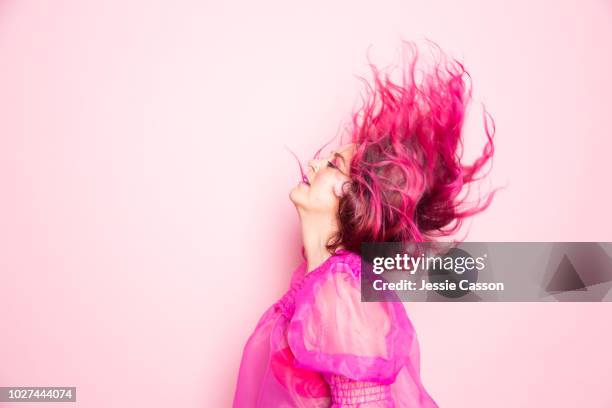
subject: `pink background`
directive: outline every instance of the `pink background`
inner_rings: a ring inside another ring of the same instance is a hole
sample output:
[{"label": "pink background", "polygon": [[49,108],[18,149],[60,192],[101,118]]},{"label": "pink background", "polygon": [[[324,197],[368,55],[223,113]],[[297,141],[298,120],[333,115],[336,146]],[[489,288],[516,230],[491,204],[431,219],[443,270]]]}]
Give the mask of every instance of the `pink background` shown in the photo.
[{"label": "pink background", "polygon": [[[468,150],[474,153],[484,141],[479,102],[484,102],[497,121],[496,154],[491,179],[494,185],[508,184],[489,209],[469,226],[470,241],[612,241],[611,193],[612,3],[603,0],[429,1],[172,1],[0,0],[0,381],[0,386],[76,386],[80,407],[227,407],[231,403],[242,347],[262,312],[284,292],[291,271],[300,260],[297,216],[287,194],[298,179],[297,167],[284,145],[306,157],[336,133],[362,87],[355,75],[367,75],[366,50],[370,43],[373,61],[383,65],[391,62],[401,36],[419,41],[429,37],[464,62],[473,79],[475,101],[465,131]],[[612,407],[609,376],[612,365],[612,304],[487,304],[407,304],[407,308],[421,339],[424,382],[442,408]],[[41,404],[12,404],[22,408]]]}]

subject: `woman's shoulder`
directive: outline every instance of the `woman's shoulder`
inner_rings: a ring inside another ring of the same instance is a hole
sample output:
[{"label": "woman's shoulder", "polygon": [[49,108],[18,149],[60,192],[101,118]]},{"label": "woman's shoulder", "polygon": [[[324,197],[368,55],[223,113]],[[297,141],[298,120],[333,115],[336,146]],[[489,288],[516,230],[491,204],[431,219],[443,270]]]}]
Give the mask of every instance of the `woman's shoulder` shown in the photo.
[{"label": "woman's shoulder", "polygon": [[321,372],[335,373],[357,380],[391,383],[400,369],[406,362],[406,357],[411,341],[412,329],[401,304],[380,302],[362,302],[360,277],[361,259],[359,254],[348,251],[343,251],[332,256],[318,268],[306,275],[303,286],[296,296],[294,312],[288,326],[287,335],[289,345],[296,359],[302,367]]},{"label": "woman's shoulder", "polygon": [[299,302],[329,301],[329,298],[337,298],[339,293],[345,294],[352,292],[360,291],[361,256],[357,253],[341,249],[328,258],[316,268],[306,274],[297,286],[297,297]]}]

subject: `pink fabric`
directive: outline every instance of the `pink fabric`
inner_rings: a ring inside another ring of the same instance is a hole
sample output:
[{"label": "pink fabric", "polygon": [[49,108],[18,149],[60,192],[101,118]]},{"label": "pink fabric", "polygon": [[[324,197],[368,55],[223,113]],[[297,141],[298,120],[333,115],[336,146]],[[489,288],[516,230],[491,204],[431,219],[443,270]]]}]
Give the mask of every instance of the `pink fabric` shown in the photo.
[{"label": "pink fabric", "polygon": [[419,347],[415,332],[402,304],[398,302],[360,302],[360,256],[351,252],[342,250],[309,273],[305,274],[306,266],[305,261],[294,271],[290,288],[283,297],[264,313],[244,349],[234,400],[234,408],[308,407],[413,408],[437,408],[436,404],[423,387],[419,371]]},{"label": "pink fabric", "polygon": [[385,385],[375,382],[361,381],[353,380],[343,376],[332,374],[329,383],[334,408],[339,407],[348,406],[353,407],[357,406],[362,407],[378,408],[393,407],[393,398],[389,384]]}]

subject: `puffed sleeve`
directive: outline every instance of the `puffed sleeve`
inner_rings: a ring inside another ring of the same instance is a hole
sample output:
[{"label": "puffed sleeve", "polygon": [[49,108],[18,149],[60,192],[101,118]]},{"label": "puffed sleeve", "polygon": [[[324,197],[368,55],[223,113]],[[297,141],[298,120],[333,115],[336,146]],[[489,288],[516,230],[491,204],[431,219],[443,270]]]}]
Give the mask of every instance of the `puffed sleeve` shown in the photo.
[{"label": "puffed sleeve", "polygon": [[297,364],[301,367],[320,372],[345,376],[350,379],[362,381],[373,381],[383,384],[393,383],[399,371],[407,363],[412,342],[415,337],[413,329],[401,302],[361,302],[359,274],[346,263],[338,262],[323,271],[315,271],[313,276],[308,278],[296,296],[294,314],[289,324],[287,338]]}]

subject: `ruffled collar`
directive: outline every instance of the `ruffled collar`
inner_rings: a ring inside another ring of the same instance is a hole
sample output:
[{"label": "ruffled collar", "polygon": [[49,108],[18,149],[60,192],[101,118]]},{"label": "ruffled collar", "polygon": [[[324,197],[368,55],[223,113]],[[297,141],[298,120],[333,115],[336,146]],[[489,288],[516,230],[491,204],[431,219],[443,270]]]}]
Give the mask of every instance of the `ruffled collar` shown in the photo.
[{"label": "ruffled collar", "polygon": [[306,274],[306,261],[304,260],[300,267],[302,275],[297,281],[296,283],[300,284],[310,277],[318,274],[328,269],[333,264],[341,262],[348,264],[355,275],[358,276],[361,268],[361,262],[360,255],[354,252],[344,249],[339,249],[332,255],[311,271]]},{"label": "ruffled collar", "polygon": [[288,318],[292,317],[295,307],[295,293],[300,290],[303,285],[310,279],[328,270],[333,265],[337,263],[347,263],[354,275],[358,277],[361,270],[361,259],[359,254],[343,249],[339,249],[335,254],[330,256],[318,266],[310,272],[306,273],[307,265],[305,259],[294,273],[290,287],[283,297],[276,302],[275,308]]}]

